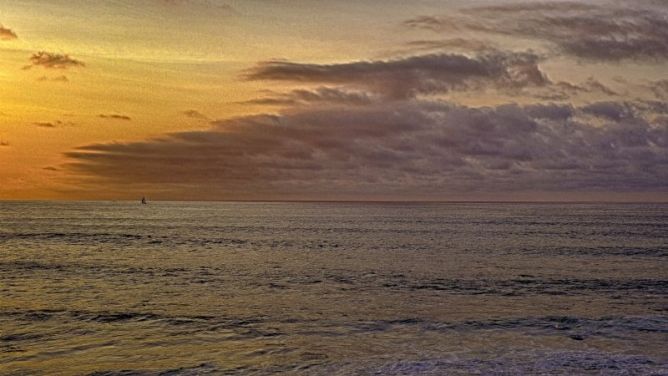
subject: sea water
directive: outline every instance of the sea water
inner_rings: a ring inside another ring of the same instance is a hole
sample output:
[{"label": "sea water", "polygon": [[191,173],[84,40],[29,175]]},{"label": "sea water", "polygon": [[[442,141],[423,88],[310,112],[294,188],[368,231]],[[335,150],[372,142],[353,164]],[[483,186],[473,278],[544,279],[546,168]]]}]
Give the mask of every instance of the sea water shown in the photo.
[{"label": "sea water", "polygon": [[261,375],[279,373],[301,375],[505,375],[529,374],[570,375],[668,375],[668,204],[346,203],[289,203],[137,202],[1,202],[0,207],[0,375]]}]

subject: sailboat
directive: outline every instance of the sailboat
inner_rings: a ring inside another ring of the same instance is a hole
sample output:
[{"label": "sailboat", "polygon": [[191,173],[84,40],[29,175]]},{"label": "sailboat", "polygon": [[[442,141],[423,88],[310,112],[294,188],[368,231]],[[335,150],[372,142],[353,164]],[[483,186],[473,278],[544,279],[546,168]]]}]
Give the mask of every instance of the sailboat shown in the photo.
[{"label": "sailboat", "polygon": [[142,197],[141,202],[141,204],[145,205],[146,203],[147,205],[147,202],[145,197]]}]

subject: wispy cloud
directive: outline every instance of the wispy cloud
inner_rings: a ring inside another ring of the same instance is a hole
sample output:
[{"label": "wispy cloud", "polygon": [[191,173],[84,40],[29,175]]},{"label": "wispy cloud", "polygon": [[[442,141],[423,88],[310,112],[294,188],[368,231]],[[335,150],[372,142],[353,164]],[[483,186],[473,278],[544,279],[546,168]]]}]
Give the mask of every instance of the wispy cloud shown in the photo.
[{"label": "wispy cloud", "polygon": [[235,8],[228,4],[215,0],[156,0],[160,3],[166,5],[170,5],[174,6],[179,5],[183,6],[187,5],[196,6],[206,7],[212,9],[217,9],[222,10],[226,12],[232,13],[236,13]]},{"label": "wispy cloud", "polygon": [[430,40],[419,40],[407,42],[399,52],[400,53],[420,53],[442,51],[454,51],[471,53],[490,52],[498,49],[493,43],[476,39],[454,38],[448,38],[450,39]]},{"label": "wispy cloud", "polygon": [[319,104],[366,105],[374,102],[374,96],[366,92],[358,91],[343,90],[338,88],[324,87],[320,87],[312,90],[302,89],[293,90],[287,93],[267,92],[266,96],[248,101],[242,103],[265,105],[293,106],[315,104]]},{"label": "wispy cloud", "polygon": [[55,122],[35,122],[34,125],[44,128],[56,128],[56,126],[57,126]]},{"label": "wispy cloud", "polygon": [[211,119],[197,110],[187,110],[182,112],[182,114],[189,118],[202,120],[206,121],[210,121]]},{"label": "wispy cloud", "polygon": [[66,75],[61,75],[59,76],[54,77],[42,76],[38,78],[37,77],[37,81],[44,82],[50,81],[51,82],[58,82],[65,83],[69,82],[69,80]]},{"label": "wispy cloud", "polygon": [[116,120],[130,121],[133,119],[132,118],[126,115],[116,114],[99,114],[98,117],[101,118],[105,119]]},{"label": "wispy cloud", "polygon": [[64,126],[72,126],[76,125],[72,122],[66,122],[58,120],[51,122],[38,122],[32,123],[36,126],[43,128],[58,128]]},{"label": "wispy cloud", "polygon": [[0,23],[0,40],[4,40],[4,41],[17,39],[18,37],[16,33],[12,30],[3,26]]},{"label": "wispy cloud", "polygon": [[654,82],[650,84],[650,88],[656,96],[657,97],[661,99],[668,100],[668,79],[664,80],[661,80]]},{"label": "wispy cloud", "polygon": [[79,67],[83,67],[86,65],[81,61],[73,58],[66,54],[60,54],[41,51],[31,56],[30,61],[31,64],[24,67],[24,69],[28,69],[32,67],[42,67],[48,69],[66,69]]},{"label": "wispy cloud", "polygon": [[552,82],[551,84],[533,90],[521,92],[519,94],[539,100],[566,101],[584,95],[594,96],[598,98],[605,97],[618,97],[620,94],[591,76],[586,81],[578,83],[563,81]]}]

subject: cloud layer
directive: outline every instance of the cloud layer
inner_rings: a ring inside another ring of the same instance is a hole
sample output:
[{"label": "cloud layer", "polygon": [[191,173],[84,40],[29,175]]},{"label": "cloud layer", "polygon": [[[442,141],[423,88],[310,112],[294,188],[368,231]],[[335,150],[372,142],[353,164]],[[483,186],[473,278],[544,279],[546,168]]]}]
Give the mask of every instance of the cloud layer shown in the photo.
[{"label": "cloud layer", "polygon": [[436,54],[422,55],[383,61],[360,61],[348,63],[326,65],[298,63],[286,61],[274,61],[262,62],[251,69],[243,76],[248,80],[267,80],[317,84],[336,84],[369,90],[387,97],[398,99],[412,97],[422,94],[444,93],[453,90],[461,90],[482,85],[490,85],[500,87],[513,87],[540,86],[548,83],[548,79],[537,66],[539,57],[530,53],[509,53],[493,52],[472,57],[458,54]]},{"label": "cloud layer", "polygon": [[378,104],[362,107],[341,107],[312,108],[281,115],[261,115],[218,121],[212,130],[178,133],[145,142],[88,145],[67,154],[74,162],[68,167],[80,173],[102,178],[106,184],[133,187],[163,187],[186,197],[200,191],[206,198],[278,197],[351,194],[417,194],[447,198],[450,193],[509,191],[529,192],[534,191],[665,191],[668,187],[668,117],[650,121],[652,115],[631,103],[596,103],[580,109],[565,105],[504,106],[484,108],[472,108],[425,101],[409,101],[398,104]]},{"label": "cloud layer", "polygon": [[501,36],[510,36],[545,41],[555,47],[557,53],[563,53],[583,59],[596,61],[647,60],[658,61],[668,59],[668,11],[665,6],[645,8],[641,2],[622,6],[615,4],[597,5],[575,2],[528,2],[512,4],[467,8],[458,13],[442,16],[420,16],[406,21],[405,25],[411,28],[432,30],[440,34],[465,31]]}]

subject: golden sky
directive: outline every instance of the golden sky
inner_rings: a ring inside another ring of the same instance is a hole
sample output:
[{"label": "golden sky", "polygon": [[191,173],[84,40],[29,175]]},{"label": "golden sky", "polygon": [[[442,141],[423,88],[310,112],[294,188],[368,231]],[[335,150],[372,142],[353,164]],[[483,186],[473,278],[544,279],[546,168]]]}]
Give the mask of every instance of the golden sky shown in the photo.
[{"label": "golden sky", "polygon": [[511,1],[363,1],[260,0],[230,1],[202,0],[18,1],[0,0],[0,199],[133,199],[143,195],[159,199],[570,199],[663,200],[668,198],[668,9],[662,1],[515,2]]}]

